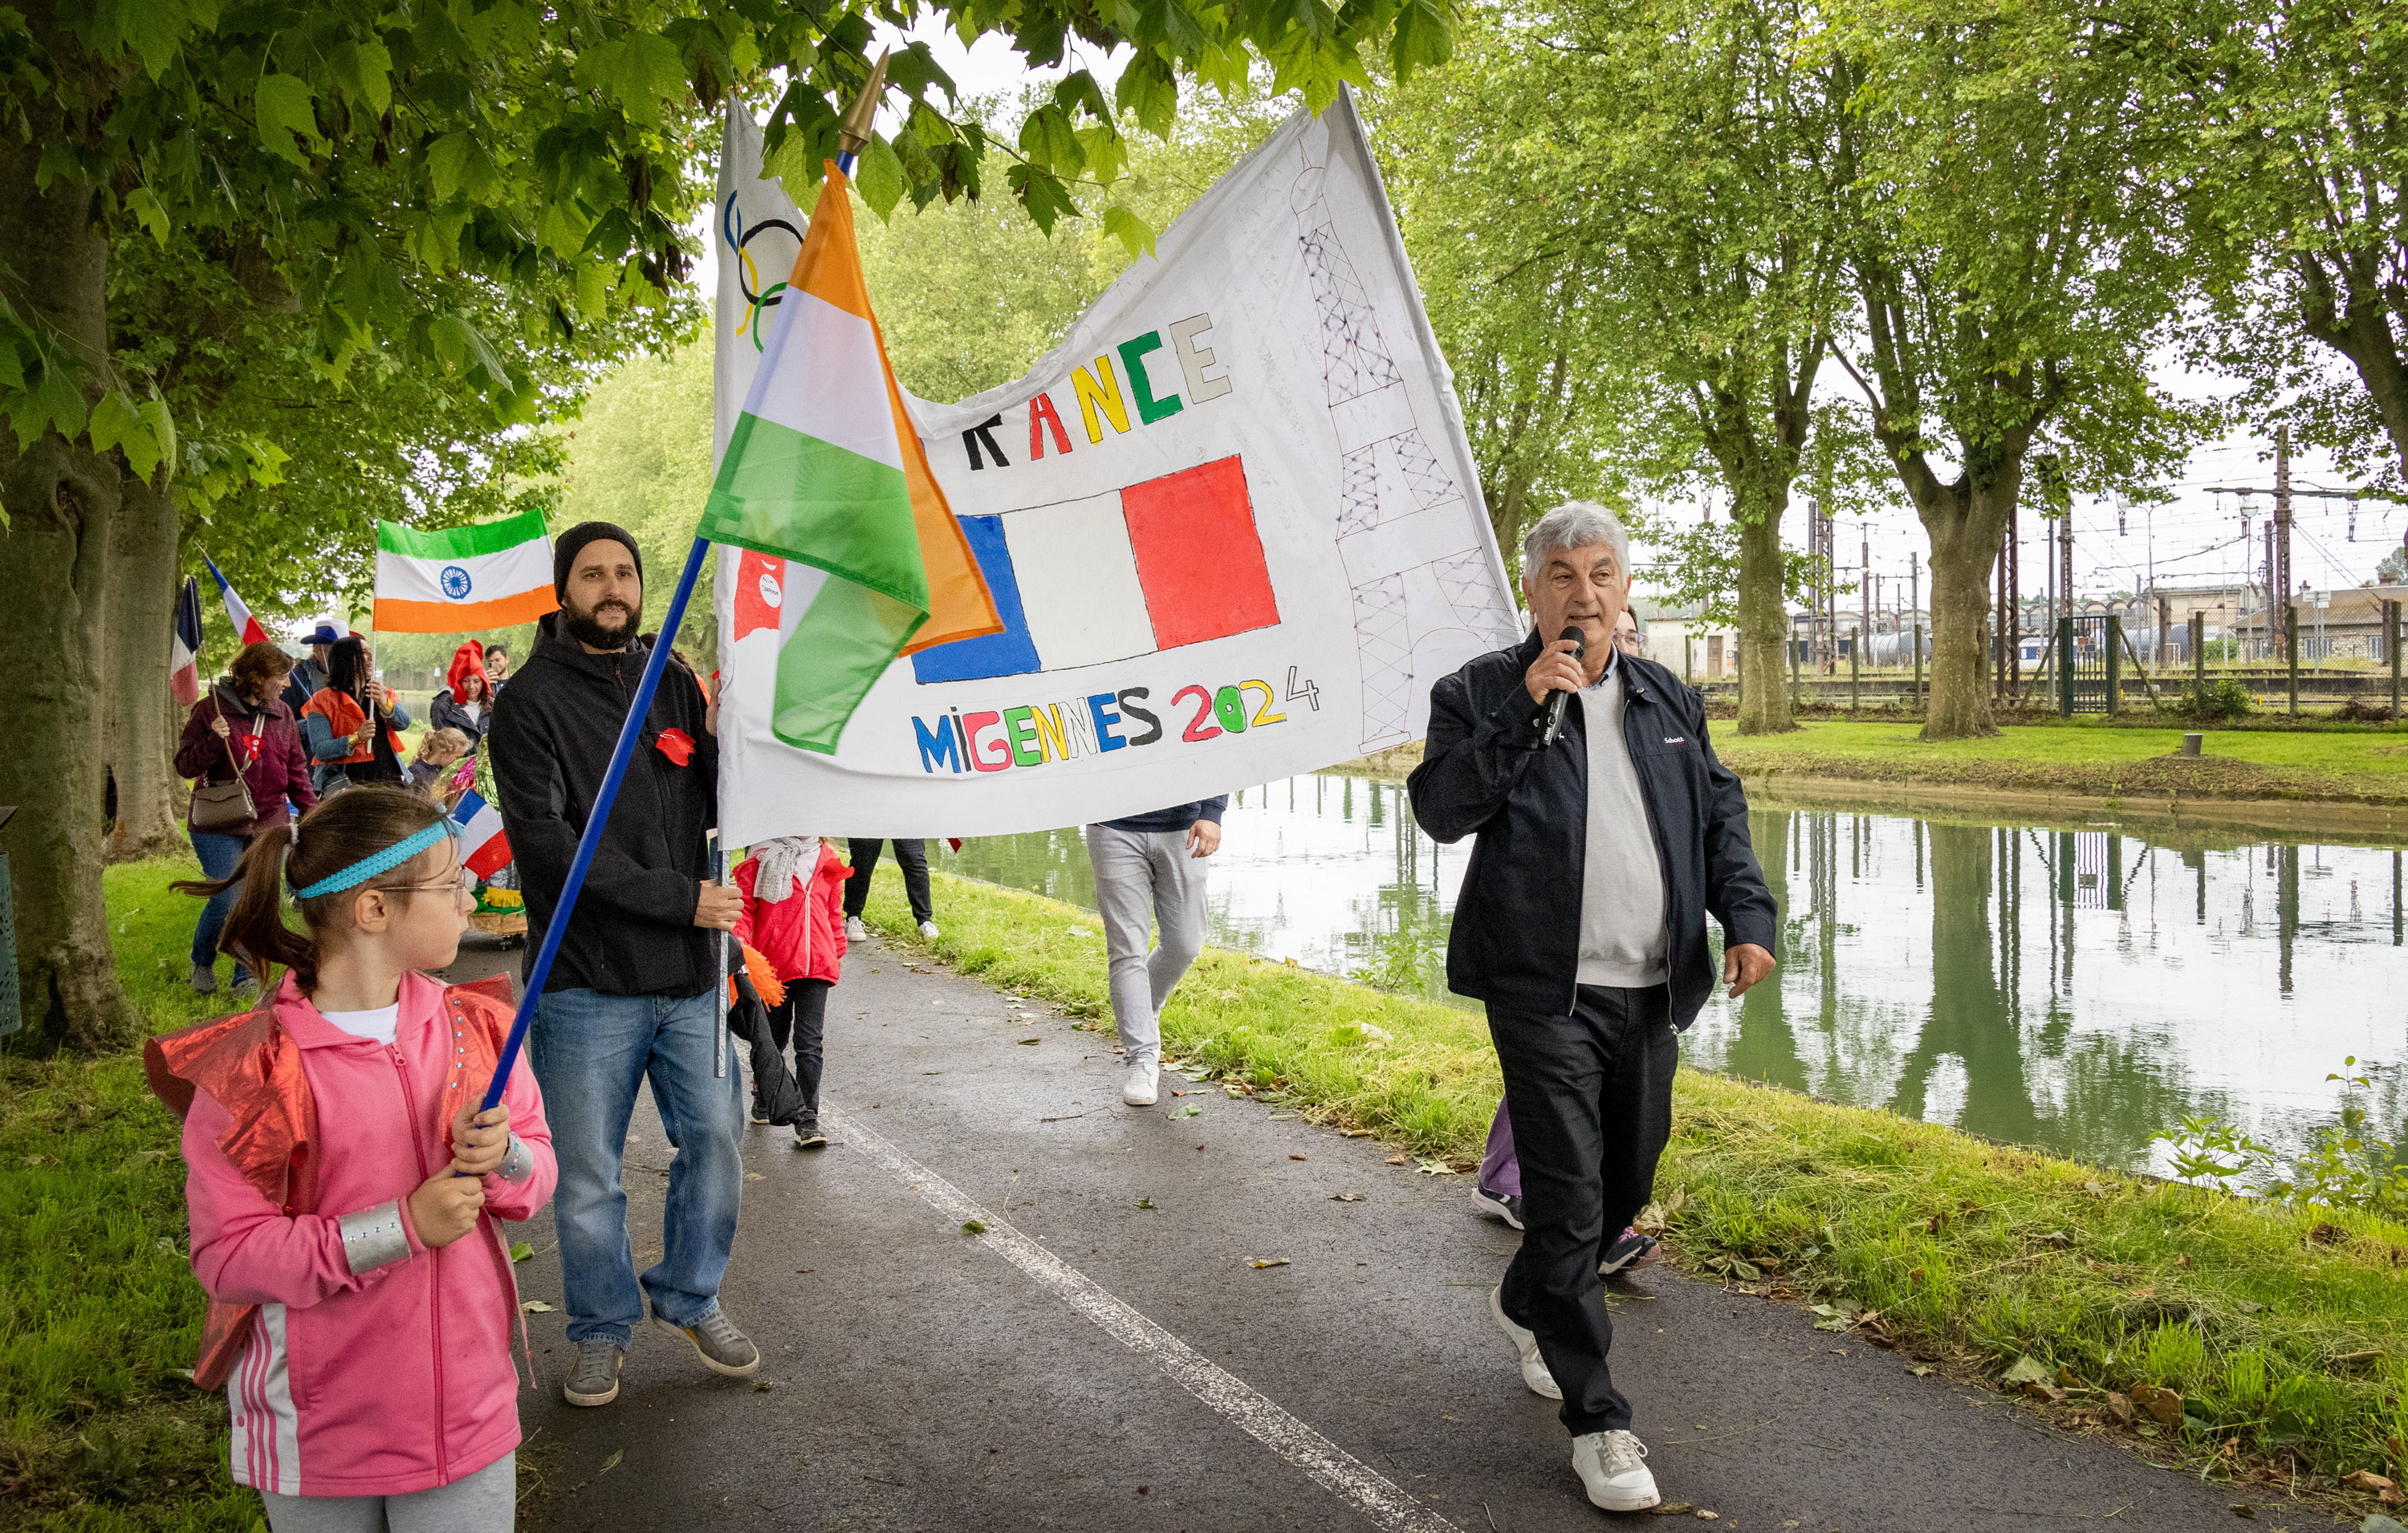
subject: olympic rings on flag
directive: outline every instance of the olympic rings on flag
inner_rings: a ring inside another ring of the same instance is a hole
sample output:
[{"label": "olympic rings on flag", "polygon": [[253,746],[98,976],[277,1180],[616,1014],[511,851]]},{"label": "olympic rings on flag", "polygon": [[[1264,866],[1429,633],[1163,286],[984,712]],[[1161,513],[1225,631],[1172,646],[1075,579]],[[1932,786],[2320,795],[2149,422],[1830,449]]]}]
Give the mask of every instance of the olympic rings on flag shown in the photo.
[{"label": "olympic rings on flag", "polygon": [[761,315],[765,308],[776,306],[788,284],[781,281],[763,287],[761,272],[748,248],[753,238],[769,230],[782,230],[797,241],[798,250],[804,234],[783,219],[766,219],[745,229],[737,206],[737,193],[730,192],[723,208],[722,237],[738,262],[739,289],[748,308],[737,328],[738,333],[749,333],[757,351],[762,350]]}]

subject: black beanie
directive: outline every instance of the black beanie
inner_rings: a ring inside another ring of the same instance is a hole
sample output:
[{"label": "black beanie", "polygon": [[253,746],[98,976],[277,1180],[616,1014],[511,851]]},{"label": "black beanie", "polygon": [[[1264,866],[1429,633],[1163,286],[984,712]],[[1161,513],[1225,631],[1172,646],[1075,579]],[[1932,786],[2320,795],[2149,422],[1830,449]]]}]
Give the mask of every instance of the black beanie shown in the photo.
[{"label": "black beanie", "polygon": [[617,541],[630,551],[640,583],[644,576],[640,547],[633,536],[616,524],[600,521],[589,521],[576,525],[559,536],[554,541],[554,597],[565,606],[567,582],[577,556],[590,543],[602,540]]}]

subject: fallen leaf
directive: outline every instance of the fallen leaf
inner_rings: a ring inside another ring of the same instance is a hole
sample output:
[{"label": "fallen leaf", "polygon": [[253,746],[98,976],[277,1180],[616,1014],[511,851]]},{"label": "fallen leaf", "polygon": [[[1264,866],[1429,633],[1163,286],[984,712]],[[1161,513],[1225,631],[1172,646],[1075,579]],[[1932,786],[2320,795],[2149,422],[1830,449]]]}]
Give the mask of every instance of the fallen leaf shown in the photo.
[{"label": "fallen leaf", "polygon": [[2246,1520],[2256,1520],[2258,1513],[2256,1508],[2252,1505],[2244,1503],[2230,1504],[2230,1510],[2235,1516]]},{"label": "fallen leaf", "polygon": [[754,1392],[769,1393],[774,1388],[772,1382],[765,1379],[756,1379],[752,1385]]},{"label": "fallen leaf", "polygon": [[1409,1158],[1399,1153],[1386,1157],[1385,1164],[1393,1166],[1401,1166],[1409,1164]]},{"label": "fallen leaf", "polygon": [[523,1301],[520,1307],[523,1312],[530,1312],[544,1313],[554,1312],[554,1307],[547,1302],[538,1299]]},{"label": "fallen leaf", "polygon": [[960,1227],[966,1235],[976,1236],[982,1235],[986,1232],[987,1227],[982,1222],[973,1220],[963,1222]]},{"label": "fallen leaf", "polygon": [[1339,1130],[1342,1138],[1353,1138],[1370,1137],[1374,1131],[1367,1128],[1347,1128]]},{"label": "fallen leaf", "polygon": [[2142,1384],[2128,1391],[2131,1401],[2159,1424],[2170,1426],[2176,1425],[2181,1421],[2183,1413],[2183,1397],[2175,1390]]},{"label": "fallen leaf", "polygon": [[2383,1497],[2387,1504],[2396,1504],[2400,1492],[2394,1481],[2376,1472],[2361,1469],[2341,1477],[2343,1484],[2358,1490],[2374,1493]]},{"label": "fallen leaf", "polygon": [[1432,1176],[1449,1176],[1460,1174],[1458,1170],[1442,1160],[1432,1159],[1420,1162],[1416,1168],[1421,1174]]},{"label": "fallen leaf", "polygon": [[1684,1515],[1692,1513],[1695,1510],[1690,1503],[1676,1501],[1661,1503],[1650,1510],[1653,1515]]},{"label": "fallen leaf", "polygon": [[1931,1365],[1917,1364],[1910,1367],[1908,1370],[1912,1376],[1919,1378],[1931,1376],[1936,1370]]},{"label": "fallen leaf", "polygon": [[624,1450],[614,1450],[603,1465],[597,1473],[606,1473],[620,1464],[624,1458]]},{"label": "fallen leaf", "polygon": [[2263,1311],[2268,1307],[2262,1303],[2243,1299],[2236,1301],[2236,1307],[2243,1314],[2252,1314]]},{"label": "fallen leaf", "polygon": [[757,1172],[748,1171],[744,1173],[744,1182],[756,1182],[765,1180],[765,1174]]},{"label": "fallen leaf", "polygon": [[1141,1197],[1135,1206],[1140,1210],[1152,1211],[1156,1207],[1150,1197]]},{"label": "fallen leaf", "polygon": [[1854,1323],[1848,1311],[1828,1304],[1818,1304],[1812,1307],[1811,1311],[1820,1317],[1813,1324],[1815,1329],[1829,1332],[1841,1332],[1848,1330]]},{"label": "fallen leaf", "polygon": [[1704,1509],[1698,1509],[1695,1513],[1695,1517],[1699,1520],[1718,1520],[1719,1514],[1714,1511]]},{"label": "fallen leaf", "polygon": [[1018,1044],[1025,1046],[1035,1045],[1040,1043],[1041,1038],[1032,1037],[1017,1040]]},{"label": "fallen leaf", "polygon": [[1287,1158],[1297,1161],[1303,1161],[1308,1160],[1309,1156],[1303,1153],[1291,1153]]},{"label": "fallen leaf", "polygon": [[1166,1118],[1173,1120],[1191,1118],[1200,1115],[1200,1107],[1193,1103],[1184,1103],[1167,1113]]},{"label": "fallen leaf", "polygon": [[1249,1259],[1250,1268],[1257,1269],[1291,1265],[1289,1258],[1256,1259]]},{"label": "fallen leaf", "polygon": [[2129,1426],[2138,1419],[2138,1411],[2130,1397],[2121,1392],[2110,1391],[2105,1397],[2105,1410],[2120,1425]]},{"label": "fallen leaf", "polygon": [[1333,1195],[1331,1200],[1349,1203],[1365,1201],[1365,1195],[1357,1193],[1342,1193],[1337,1195]]},{"label": "fallen leaf", "polygon": [[2011,1387],[2033,1384],[2049,1385],[2054,1376],[2046,1365],[2026,1354],[2002,1375],[2002,1382]]}]

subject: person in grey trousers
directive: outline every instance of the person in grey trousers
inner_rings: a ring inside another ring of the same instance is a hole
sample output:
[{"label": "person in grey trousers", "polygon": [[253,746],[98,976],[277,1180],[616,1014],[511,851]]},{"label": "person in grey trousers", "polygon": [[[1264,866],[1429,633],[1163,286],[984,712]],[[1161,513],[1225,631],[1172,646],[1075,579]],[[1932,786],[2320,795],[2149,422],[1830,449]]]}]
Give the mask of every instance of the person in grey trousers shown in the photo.
[{"label": "person in grey trousers", "polygon": [[[1125,1061],[1124,1103],[1150,1107],[1157,1101],[1160,1048],[1159,1013],[1170,992],[1201,950],[1205,929],[1206,860],[1219,848],[1226,795],[1083,827],[1107,939],[1110,992]],[[1159,944],[1148,954],[1149,927],[1159,924]]]}]

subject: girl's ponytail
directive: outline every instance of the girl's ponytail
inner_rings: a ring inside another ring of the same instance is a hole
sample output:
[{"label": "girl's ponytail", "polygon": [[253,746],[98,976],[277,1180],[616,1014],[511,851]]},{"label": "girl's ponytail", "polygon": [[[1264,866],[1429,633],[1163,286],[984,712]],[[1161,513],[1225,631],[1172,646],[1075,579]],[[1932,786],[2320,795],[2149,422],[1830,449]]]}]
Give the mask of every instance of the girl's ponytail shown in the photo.
[{"label": "girl's ponytail", "polygon": [[297,932],[286,925],[282,912],[287,881],[302,889],[393,846],[442,819],[443,810],[423,796],[388,784],[357,785],[320,802],[296,824],[279,824],[255,836],[234,872],[224,881],[178,881],[171,889],[206,897],[237,883],[241,891],[225,923],[219,948],[245,963],[259,978],[264,991],[272,994],[268,965],[288,966],[303,993],[315,990],[322,947],[318,936],[365,889],[414,881],[436,848],[351,887],[295,902],[308,931]]}]

